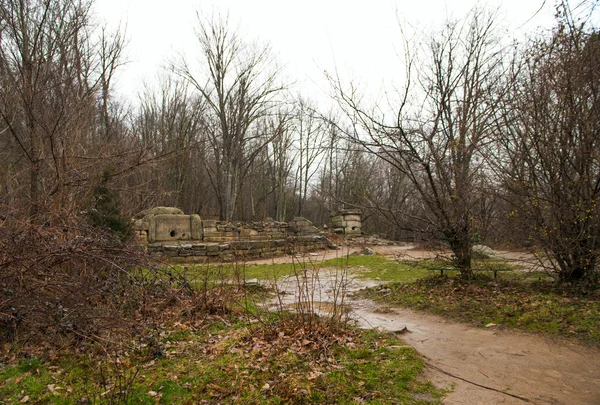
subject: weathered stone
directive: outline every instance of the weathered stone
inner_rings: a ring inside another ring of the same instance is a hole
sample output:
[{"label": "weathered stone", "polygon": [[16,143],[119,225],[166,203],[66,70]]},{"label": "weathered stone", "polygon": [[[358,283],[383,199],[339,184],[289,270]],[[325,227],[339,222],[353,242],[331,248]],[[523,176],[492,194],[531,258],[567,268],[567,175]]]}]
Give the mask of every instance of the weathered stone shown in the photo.
[{"label": "weathered stone", "polygon": [[361,211],[354,209],[348,209],[333,213],[330,217],[330,224],[333,229],[335,233],[350,235],[361,235]]},{"label": "weathered stone", "polygon": [[323,248],[327,243],[324,238],[318,235],[318,231],[308,219],[297,217],[289,223],[272,221],[250,222],[223,222],[212,220],[203,220],[197,215],[184,215],[180,210],[167,207],[160,207],[136,222],[136,236],[139,243],[147,247],[148,254],[159,256],[165,256],[173,259],[205,261],[208,255],[212,261],[231,260],[235,257],[271,257],[284,254],[288,249],[300,252]]},{"label": "weathered stone", "polygon": [[350,214],[346,214],[348,215],[343,215],[343,219],[346,221],[350,221],[361,222],[361,217],[360,215]]},{"label": "weathered stone", "polygon": [[250,238],[259,235],[259,232],[253,229],[241,229],[240,232],[240,237],[245,238]]},{"label": "weathered stone", "polygon": [[369,247],[365,247],[362,251],[361,254],[363,255],[372,256],[376,255],[376,252],[370,248]]},{"label": "weathered stone", "polygon": [[202,224],[203,228],[216,228],[217,226],[217,221],[213,220],[202,220]]},{"label": "weathered stone", "polygon": [[202,221],[199,215],[190,215],[191,240],[202,240],[203,236],[203,230]]},{"label": "weathered stone", "polygon": [[474,255],[474,256],[478,256],[480,258],[491,258],[497,256],[496,252],[492,249],[487,246],[483,245],[473,245],[472,247],[472,251]]},{"label": "weathered stone", "polygon": [[190,240],[192,231],[191,230],[190,216],[186,215],[155,215],[149,219],[150,235],[151,242],[158,241],[167,241]]},{"label": "weathered stone", "polygon": [[153,215],[184,215],[184,213],[181,209],[174,207],[154,207],[142,211],[135,216],[136,219],[141,219],[146,218]]},{"label": "weathered stone", "polygon": [[336,216],[331,218],[331,226],[335,228],[340,227],[341,227],[345,224],[343,223],[344,219],[343,216]]}]

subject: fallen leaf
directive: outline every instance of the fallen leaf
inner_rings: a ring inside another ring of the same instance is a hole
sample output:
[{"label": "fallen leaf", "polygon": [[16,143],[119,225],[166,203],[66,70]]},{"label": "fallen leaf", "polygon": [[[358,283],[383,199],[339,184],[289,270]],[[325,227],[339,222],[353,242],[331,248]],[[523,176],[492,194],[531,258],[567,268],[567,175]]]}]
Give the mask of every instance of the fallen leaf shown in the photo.
[{"label": "fallen leaf", "polygon": [[20,401],[21,403],[25,403],[29,401],[30,397],[29,399],[29,396],[24,396]]},{"label": "fallen leaf", "polygon": [[488,328],[493,327],[498,325],[495,323],[489,323],[485,325],[485,328]]},{"label": "fallen leaf", "polygon": [[155,391],[152,391],[152,390],[148,392],[148,395],[151,397],[155,397],[159,394]]}]

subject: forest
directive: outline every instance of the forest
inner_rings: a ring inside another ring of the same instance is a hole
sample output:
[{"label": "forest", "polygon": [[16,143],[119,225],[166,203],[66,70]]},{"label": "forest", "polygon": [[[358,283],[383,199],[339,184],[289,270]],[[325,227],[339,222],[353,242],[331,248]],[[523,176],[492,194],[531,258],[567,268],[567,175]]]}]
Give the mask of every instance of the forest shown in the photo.
[{"label": "forest", "polygon": [[428,39],[418,42],[403,37],[405,70],[393,95],[376,105],[362,105],[360,91],[329,72],[334,107],[320,112],[319,105],[285,83],[272,49],[246,39],[226,17],[198,15],[197,43],[199,59],[174,58],[153,87],[148,87],[134,107],[113,96],[113,77],[124,62],[126,51],[124,34],[93,23],[92,1],[11,0],[2,2],[0,174],[0,210],[4,219],[56,227],[88,221],[99,208],[99,189],[109,193],[124,219],[152,206],[175,206],[206,219],[237,220],[287,219],[302,215],[318,225],[327,225],[330,213],[340,208],[362,208],[365,231],[400,240],[443,240],[449,243],[461,268],[469,268],[471,243],[476,239],[489,245],[536,246],[560,279],[596,278],[599,229],[597,199],[600,188],[597,67],[600,49],[595,26],[590,22],[595,2],[585,2],[572,9],[567,2],[557,4],[556,24],[521,45],[502,37],[494,12],[476,8],[461,21],[450,21],[437,32],[422,33]]},{"label": "forest", "polygon": [[[325,323],[312,313],[315,302],[304,303],[310,311],[278,318],[260,313],[251,301],[264,292],[248,291],[238,263],[231,268],[235,275],[218,285],[210,277],[223,275],[226,267],[207,267],[191,283],[188,270],[153,260],[132,238],[132,221],[141,211],[155,207],[175,207],[206,220],[233,221],[289,221],[302,216],[321,229],[330,223],[330,214],[345,208],[362,211],[362,232],[391,242],[441,246],[449,253],[447,263],[422,265],[412,274],[423,278],[431,270],[455,270],[457,279],[429,278],[411,287],[393,286],[394,294],[430,294],[425,302],[403,298],[409,306],[433,303],[434,287],[447,288],[479,295],[475,245],[528,253],[553,284],[538,287],[542,297],[550,288],[563,309],[581,306],[568,322],[583,318],[585,325],[562,332],[597,338],[597,294],[600,275],[600,41],[595,20],[597,1],[557,1],[554,26],[541,28],[523,41],[508,37],[496,12],[479,6],[460,19],[448,21],[435,30],[410,35],[402,26],[397,41],[404,65],[383,98],[372,103],[356,82],[343,79],[339,71],[324,72],[329,88],[326,102],[308,98],[288,80],[273,48],[246,35],[226,15],[197,13],[195,32],[196,56],[174,55],[133,104],[119,97],[114,80],[128,59],[127,34],[123,28],[111,29],[97,22],[93,0],[0,0],[0,342],[5,343],[0,362],[0,375],[6,377],[5,360],[26,359],[16,369],[25,374],[0,383],[0,395],[27,377],[53,370],[34,362],[53,361],[54,346],[85,356],[95,347],[99,357],[77,357],[91,369],[98,358],[115,362],[92,383],[100,403],[131,403],[132,386],[149,404],[168,383],[138,385],[140,365],[163,357],[168,333],[200,341],[211,368],[218,332],[239,340],[241,354],[250,344],[271,349],[272,359],[287,361],[282,347],[292,347],[300,362],[319,370],[315,378],[304,379],[308,372],[295,370],[307,388],[290,389],[283,373],[252,387],[250,403],[271,403],[264,392],[277,392],[279,399],[303,404],[313,386],[315,402],[336,400],[310,384],[336,369],[329,357],[350,349],[348,361],[383,353],[376,337],[344,329],[339,322]],[[410,360],[404,370],[414,379],[424,364],[407,347],[389,366],[394,371]],[[210,402],[240,398],[218,385],[190,380]],[[394,265],[380,257],[354,260],[383,273]],[[437,400],[444,394],[421,382],[413,382],[412,389]],[[235,325],[248,317],[262,330],[244,335]],[[37,394],[70,397],[48,380]],[[30,398],[22,391],[10,397],[25,404]],[[517,301],[533,291],[527,283]],[[84,399],[86,386],[79,386],[77,395]],[[439,302],[440,311],[448,311],[448,302]],[[500,288],[495,280],[484,285]],[[215,374],[230,366],[228,361]]]}]

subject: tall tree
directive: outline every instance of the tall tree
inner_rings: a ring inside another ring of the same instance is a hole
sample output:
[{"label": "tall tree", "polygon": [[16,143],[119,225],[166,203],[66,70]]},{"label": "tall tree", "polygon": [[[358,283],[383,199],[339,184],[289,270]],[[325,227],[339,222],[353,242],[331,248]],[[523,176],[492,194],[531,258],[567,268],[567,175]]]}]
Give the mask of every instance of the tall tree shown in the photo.
[{"label": "tall tree", "polygon": [[202,116],[204,109],[197,96],[191,94],[188,82],[169,76],[161,76],[158,80],[158,88],[154,89],[148,86],[140,100],[140,106],[135,123],[136,131],[144,145],[157,160],[156,164],[151,168],[145,189],[146,197],[151,199],[152,204],[176,206],[187,212],[199,212],[206,196],[206,183],[203,121]]},{"label": "tall tree", "polygon": [[296,133],[297,165],[295,185],[297,192],[296,214],[299,216],[304,216],[304,210],[309,193],[309,187],[314,176],[318,171],[325,156],[325,132],[327,125],[326,120],[320,119],[311,105],[305,100],[300,97],[297,102],[297,116],[295,121]]},{"label": "tall tree", "polygon": [[246,42],[238,32],[230,28],[228,19],[215,17],[208,19],[198,14],[198,26],[196,36],[202,55],[199,62],[200,72],[196,72],[187,61],[183,61],[175,70],[190,82],[199,93],[207,106],[206,123],[207,137],[214,160],[207,170],[219,204],[221,219],[231,220],[236,212],[236,204],[248,170],[253,160],[270,141],[256,130],[255,125],[260,118],[270,114],[277,103],[277,96],[285,88],[278,83],[278,72],[274,67],[274,62],[269,47]]}]

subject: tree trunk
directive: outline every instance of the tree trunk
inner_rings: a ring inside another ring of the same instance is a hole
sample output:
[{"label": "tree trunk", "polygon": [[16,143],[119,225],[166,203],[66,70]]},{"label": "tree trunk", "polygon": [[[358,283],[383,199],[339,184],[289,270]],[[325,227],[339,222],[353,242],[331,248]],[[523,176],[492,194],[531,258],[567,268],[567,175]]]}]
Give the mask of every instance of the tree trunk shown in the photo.
[{"label": "tree trunk", "polygon": [[451,231],[446,234],[449,240],[450,247],[454,256],[453,261],[456,268],[459,269],[460,273],[463,278],[470,278],[472,275],[472,248],[470,239],[468,233],[468,227],[463,227],[455,231]]}]

